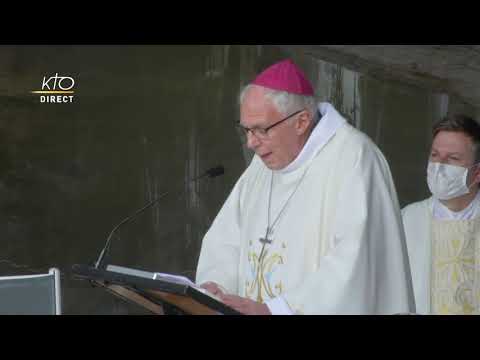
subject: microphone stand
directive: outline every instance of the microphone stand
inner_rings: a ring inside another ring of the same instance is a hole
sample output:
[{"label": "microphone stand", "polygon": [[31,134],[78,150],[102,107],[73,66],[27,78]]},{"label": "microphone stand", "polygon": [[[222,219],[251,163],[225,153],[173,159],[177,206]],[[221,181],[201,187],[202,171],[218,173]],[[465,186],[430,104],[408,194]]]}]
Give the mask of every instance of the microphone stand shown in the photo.
[{"label": "microphone stand", "polygon": [[[117,225],[114,227],[107,238],[106,244],[102,250],[95,264],[95,269],[104,269],[104,266],[106,255],[110,247],[112,237],[116,230],[129,221],[134,218],[139,214],[147,209],[152,206],[167,195],[171,193],[171,190],[163,193],[158,197],[151,201],[143,207],[134,213],[123,220]],[[225,174],[224,173],[224,166],[218,166],[208,170],[201,175],[195,178],[189,180],[188,183],[192,182],[197,181],[207,176],[211,178]],[[182,192],[186,190],[182,190]]]}]

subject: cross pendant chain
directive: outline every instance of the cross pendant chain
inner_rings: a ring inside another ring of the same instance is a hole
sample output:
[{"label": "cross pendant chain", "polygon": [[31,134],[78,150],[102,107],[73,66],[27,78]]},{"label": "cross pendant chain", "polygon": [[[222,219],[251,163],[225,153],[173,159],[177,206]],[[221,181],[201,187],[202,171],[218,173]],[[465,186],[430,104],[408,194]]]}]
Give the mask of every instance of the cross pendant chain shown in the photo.
[{"label": "cross pendant chain", "polygon": [[308,166],[303,173],[295,188],[290,195],[283,205],[275,219],[270,226],[270,210],[272,193],[273,183],[273,170],[271,176],[269,192],[267,210],[267,229],[265,237],[258,239],[264,246],[267,244],[271,244],[274,239],[270,237],[273,235],[273,229],[291,199],[298,189],[304,178],[307,172]]}]

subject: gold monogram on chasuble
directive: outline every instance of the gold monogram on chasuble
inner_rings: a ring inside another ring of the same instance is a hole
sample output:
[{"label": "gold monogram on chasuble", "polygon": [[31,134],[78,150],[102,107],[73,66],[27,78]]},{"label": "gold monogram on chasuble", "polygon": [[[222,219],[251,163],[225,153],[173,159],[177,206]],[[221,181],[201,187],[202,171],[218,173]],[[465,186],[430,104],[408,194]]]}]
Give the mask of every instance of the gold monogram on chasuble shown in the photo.
[{"label": "gold monogram on chasuble", "polygon": [[[258,302],[262,303],[266,300],[277,297],[283,293],[283,285],[281,280],[275,282],[273,276],[278,267],[284,264],[284,259],[281,254],[274,252],[271,255],[266,248],[261,256],[254,251],[249,251],[248,255],[248,259],[250,270],[250,280],[247,280],[245,284],[245,292],[247,297]],[[282,248],[287,247],[283,243]]]}]

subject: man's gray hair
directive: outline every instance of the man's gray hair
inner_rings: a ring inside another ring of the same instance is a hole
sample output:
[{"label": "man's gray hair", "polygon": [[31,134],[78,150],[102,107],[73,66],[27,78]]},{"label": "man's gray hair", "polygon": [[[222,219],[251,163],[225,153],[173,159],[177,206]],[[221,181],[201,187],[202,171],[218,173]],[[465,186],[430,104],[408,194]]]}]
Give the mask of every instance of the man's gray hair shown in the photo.
[{"label": "man's gray hair", "polygon": [[[314,97],[294,94],[283,91],[279,91],[267,88],[265,88],[265,97],[271,101],[275,107],[283,116],[287,116],[296,111],[304,109],[308,110],[312,114],[314,126],[319,118],[316,114],[318,111],[316,101]],[[240,92],[240,105],[242,104],[245,96],[249,89],[259,85],[248,85]]]}]

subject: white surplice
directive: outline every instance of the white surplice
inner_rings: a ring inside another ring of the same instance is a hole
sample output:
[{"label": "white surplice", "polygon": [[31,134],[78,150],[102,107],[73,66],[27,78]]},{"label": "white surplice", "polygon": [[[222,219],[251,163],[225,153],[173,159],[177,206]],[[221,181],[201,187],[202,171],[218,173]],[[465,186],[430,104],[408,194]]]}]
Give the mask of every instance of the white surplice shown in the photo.
[{"label": "white surplice", "polygon": [[[278,313],[313,314],[394,314],[414,311],[413,293],[404,234],[396,192],[388,165],[382,153],[368,137],[351,126],[330,104],[322,103],[318,107],[322,116],[299,156],[283,170],[271,172],[256,155],[238,181],[204,238],[197,270],[197,285],[211,280],[221,285],[227,292],[269,304],[270,309],[284,305],[288,308]],[[283,208],[282,213],[275,225],[271,244],[266,245],[265,261],[258,263],[262,245],[258,239],[266,237],[268,200],[272,174],[273,178],[270,215],[272,223]],[[297,190],[287,204],[288,199],[297,186]]]},{"label": "white surplice", "polygon": [[412,275],[417,314],[461,314],[478,313],[480,300],[479,287],[479,271],[480,257],[478,248],[480,243],[480,191],[472,202],[463,211],[455,212],[450,210],[438,200],[432,197],[428,199],[408,205],[402,211]]}]

